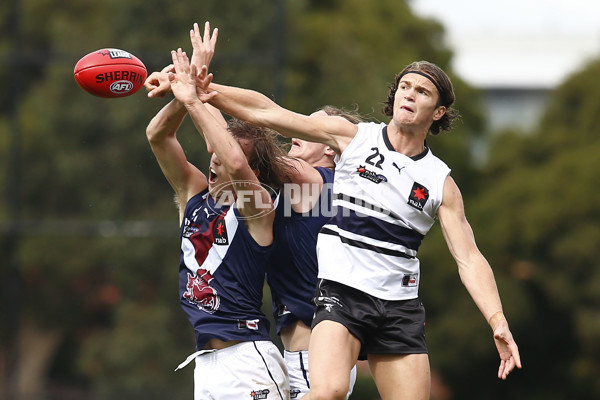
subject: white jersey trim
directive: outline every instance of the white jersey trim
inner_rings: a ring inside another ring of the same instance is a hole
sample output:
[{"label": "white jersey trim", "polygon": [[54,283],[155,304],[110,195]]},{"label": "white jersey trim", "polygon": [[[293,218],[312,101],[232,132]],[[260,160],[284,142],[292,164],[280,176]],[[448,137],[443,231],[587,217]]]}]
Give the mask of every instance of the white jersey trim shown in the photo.
[{"label": "white jersey trim", "polygon": [[[196,250],[193,244],[189,238],[182,238],[181,245],[181,249],[183,253],[184,262],[188,269],[194,274],[201,268],[207,270],[213,277],[215,272],[221,264],[229,248],[230,243],[227,245],[215,245],[211,246],[205,259],[201,266],[196,259]],[[236,216],[234,211],[234,207],[230,207],[224,219],[226,227],[226,230],[230,239],[234,237],[238,227],[239,221]]]},{"label": "white jersey trim", "polygon": [[413,258],[417,256],[417,252],[404,246],[388,242],[385,242],[365,236],[348,231],[341,228],[336,225],[327,224],[323,228],[329,229],[336,232],[340,236],[352,240],[367,244],[376,247],[383,248],[400,252],[405,254],[409,258]]}]

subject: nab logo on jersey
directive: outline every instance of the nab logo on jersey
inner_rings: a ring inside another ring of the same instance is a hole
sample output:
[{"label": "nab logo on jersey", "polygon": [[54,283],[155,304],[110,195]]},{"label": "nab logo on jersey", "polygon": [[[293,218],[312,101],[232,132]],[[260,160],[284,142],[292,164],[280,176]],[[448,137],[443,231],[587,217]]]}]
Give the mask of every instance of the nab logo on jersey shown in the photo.
[{"label": "nab logo on jersey", "polygon": [[402,280],[402,286],[409,287],[416,287],[417,285],[417,279],[418,275],[416,274],[412,275],[405,275]]},{"label": "nab logo on jersey", "polygon": [[216,222],[213,229],[214,241],[215,244],[220,245],[227,245],[229,244],[227,232],[225,223],[224,219],[220,218]]},{"label": "nab logo on jersey", "polygon": [[428,189],[424,186],[416,182],[414,182],[412,189],[411,189],[407,204],[421,211],[422,211],[429,197],[429,193]]}]

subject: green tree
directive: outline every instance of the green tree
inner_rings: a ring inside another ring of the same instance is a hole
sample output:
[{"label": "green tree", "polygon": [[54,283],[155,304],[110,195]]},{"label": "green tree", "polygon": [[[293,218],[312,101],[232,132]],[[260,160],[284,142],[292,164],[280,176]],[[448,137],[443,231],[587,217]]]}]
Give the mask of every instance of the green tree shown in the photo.
[{"label": "green tree", "polygon": [[[191,397],[191,370],[172,374],[172,368],[193,349],[193,335],[177,303],[177,216],[171,190],[155,162],[144,135],[145,126],[166,100],[147,100],[143,91],[122,99],[100,99],[83,92],[74,81],[72,71],[78,58],[98,48],[117,47],[131,52],[144,61],[149,71],[158,70],[170,62],[169,51],[178,47],[190,50],[188,31],[194,22],[208,20],[221,31],[212,70],[217,82],[251,88],[273,96],[280,104],[300,112],[310,112],[326,104],[359,108],[369,119],[382,119],[379,110],[396,73],[412,60],[427,59],[450,71],[451,51],[440,44],[444,32],[437,22],[415,18],[405,2],[388,0],[371,3],[358,0],[336,1],[262,1],[224,2],[220,0],[166,3],[155,0],[84,2],[69,0],[55,2],[10,0],[8,9],[0,15],[2,21],[0,78],[11,83],[11,90],[0,92],[0,169],[5,197],[0,204],[0,259],[10,260],[10,268],[2,268],[2,341],[0,349],[0,390],[14,397],[78,388],[86,399],[91,393],[106,398],[153,396],[164,399],[166,393]],[[469,142],[482,131],[482,119],[474,90],[454,76],[458,102],[464,121],[452,134],[431,138],[430,147],[450,164],[464,190],[470,191]],[[191,160],[201,168],[208,163],[203,144],[188,120],[178,134]]]},{"label": "green tree", "polygon": [[[80,90],[71,74],[78,58],[98,48],[117,47],[133,52],[145,62],[149,71],[160,69],[170,62],[170,49],[189,46],[189,30],[193,22],[211,19],[225,31],[219,46],[223,67],[218,69],[220,76],[239,76],[264,90],[273,84],[267,71],[273,68],[270,40],[273,15],[273,8],[264,9],[264,2],[252,1],[235,4],[214,1],[173,5],[155,1],[133,1],[125,3],[110,0],[93,4],[69,1],[60,3],[11,1],[12,11],[1,15],[10,34],[2,35],[3,62],[0,76],[14,85],[2,94],[0,160],[11,160],[15,149],[19,150],[18,160],[0,169],[8,200],[0,204],[3,252],[11,253],[14,267],[2,269],[2,341],[0,351],[0,390],[12,398],[43,392],[47,382],[58,391],[62,385],[90,386],[98,393],[170,392],[186,379],[186,391],[191,393],[190,374],[168,374],[193,347],[193,336],[177,304],[177,216],[170,190],[147,145],[143,129],[163,102],[146,100],[143,91],[125,99],[98,99]],[[208,160],[192,124],[186,122],[180,135],[191,157],[202,169]],[[241,29],[227,31],[227,26],[243,19],[249,22]],[[123,343],[126,331],[142,351]],[[19,192],[17,216],[9,202]],[[119,363],[128,372],[115,379],[114,371],[119,371]],[[110,354],[121,356],[129,365]],[[97,357],[100,347],[104,357]],[[229,23],[218,23],[230,17]]]},{"label": "green tree", "polygon": [[600,179],[600,139],[597,134],[595,117],[600,111],[600,102],[595,94],[600,85],[595,78],[600,71],[600,60],[595,60],[570,77],[554,91],[539,127],[529,135],[518,135],[509,132],[498,137],[492,147],[490,158],[481,181],[481,192],[472,205],[481,246],[486,248],[496,270],[508,313],[523,353],[525,370],[515,375],[515,382],[503,388],[494,398],[523,398],[532,399],[555,398],[586,399],[600,397],[600,386],[597,379],[600,368],[600,296],[597,289],[600,278],[600,193],[595,189]]}]

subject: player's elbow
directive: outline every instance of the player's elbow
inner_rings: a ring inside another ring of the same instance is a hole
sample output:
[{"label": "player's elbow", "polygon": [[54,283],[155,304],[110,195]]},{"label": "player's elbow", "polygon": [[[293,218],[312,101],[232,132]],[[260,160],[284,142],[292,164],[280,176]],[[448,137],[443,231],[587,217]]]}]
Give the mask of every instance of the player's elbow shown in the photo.
[{"label": "player's elbow", "polygon": [[156,117],[151,120],[146,129],[146,137],[148,141],[151,145],[163,143],[167,138],[170,135],[174,134],[174,130],[173,130],[166,125],[164,121]]},{"label": "player's elbow", "polygon": [[151,143],[156,142],[158,136],[159,130],[156,123],[155,119],[152,119],[146,128],[146,136],[147,140]]},{"label": "player's elbow", "polygon": [[227,158],[226,168],[229,174],[233,176],[236,176],[243,172],[248,166],[248,162],[243,152],[232,152]]},{"label": "player's elbow", "polygon": [[247,113],[247,122],[251,123],[255,125],[274,129],[278,126],[280,121],[285,119],[287,110],[284,109],[271,100],[267,99],[259,104],[256,108]]}]

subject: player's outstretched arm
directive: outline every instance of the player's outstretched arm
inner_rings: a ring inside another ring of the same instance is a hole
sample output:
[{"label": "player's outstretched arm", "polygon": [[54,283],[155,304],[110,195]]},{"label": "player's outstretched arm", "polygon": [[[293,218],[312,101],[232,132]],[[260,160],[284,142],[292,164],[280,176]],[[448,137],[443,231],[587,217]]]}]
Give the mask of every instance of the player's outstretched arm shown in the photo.
[{"label": "player's outstretched arm", "polygon": [[[275,130],[284,136],[300,138],[325,143],[337,151],[341,152],[353,137],[356,132],[356,126],[346,121],[329,121],[325,118],[315,118],[308,120],[309,116],[296,113],[281,107],[265,96],[257,92],[243,89],[218,85],[209,86],[201,81],[196,82],[199,97],[220,109],[222,111],[241,120],[260,126],[268,127]],[[198,70],[204,65],[208,66],[213,56],[218,36],[218,29],[214,30],[211,37],[210,32],[210,23],[206,21],[203,37],[196,23],[190,32],[190,36],[194,52],[191,63],[196,65]],[[203,95],[217,90],[221,95],[203,99]]]},{"label": "player's outstretched arm", "polygon": [[[193,49],[192,58],[191,63],[195,64],[199,70],[204,64],[208,68],[214,55],[218,36],[218,30],[216,27],[211,35],[209,22],[206,22],[204,28],[204,36],[201,35],[199,25],[195,22],[190,32],[190,39]],[[144,85],[148,93],[148,98],[157,97],[163,97],[168,93],[172,92],[168,73],[174,73],[174,68],[173,64],[169,64],[160,71],[151,73],[146,80]],[[208,109],[219,122],[225,127],[228,125],[220,111],[213,106],[207,105]],[[212,153],[212,148],[207,141],[207,152]]]},{"label": "player's outstretched arm", "polygon": [[195,81],[198,75],[201,79],[205,78],[207,71],[204,65],[198,74],[195,65],[190,65],[186,54],[180,49],[176,52],[172,52],[173,62],[176,72],[169,75],[172,89],[175,96],[184,105],[198,130],[203,132],[206,139],[210,144],[215,153],[231,178],[237,197],[238,208],[241,214],[248,217],[256,215],[265,216],[261,218],[247,218],[247,224],[250,232],[258,243],[262,245],[269,245],[272,241],[272,221],[275,214],[271,212],[273,207],[270,195],[261,185],[256,175],[249,165],[246,156],[237,140],[215,119],[206,106],[197,96]]},{"label": "player's outstretched arm", "polygon": [[174,99],[159,111],[155,117],[151,120],[146,129],[146,136],[159,165],[165,177],[173,189],[179,202],[180,219],[182,218],[185,205],[190,198],[207,187],[207,181],[203,173],[188,161],[181,145],[176,137],[176,132],[187,114],[187,110],[178,100]]},{"label": "player's outstretched arm", "polygon": [[343,119],[330,118],[326,116],[308,116],[291,111],[280,106],[264,95],[255,91],[212,83],[208,86],[202,86],[202,83],[197,83],[198,87],[203,87],[206,93],[218,93],[210,99],[210,103],[225,113],[252,124],[270,128],[287,137],[293,137],[326,144],[340,154],[347,146],[357,132],[357,126]]},{"label": "player's outstretched arm", "polygon": [[[178,101],[182,103],[189,114],[198,130],[202,131],[206,139],[210,144],[222,163],[230,174],[235,172],[240,168],[238,164],[247,164],[246,157],[237,141],[233,138],[222,124],[212,114],[207,107],[198,97],[195,83],[197,74],[205,76],[207,71],[205,65],[202,69],[200,73],[196,70],[196,66],[190,63],[186,53],[179,49],[176,51],[172,51],[172,58],[175,72],[168,75],[173,93]],[[236,179],[243,178],[240,176],[231,176]]]},{"label": "player's outstretched arm", "polygon": [[[190,39],[193,50],[190,63],[195,65],[197,71],[200,71],[203,66],[208,70],[214,55],[218,36],[218,28],[214,29],[211,36],[210,22],[206,21],[204,27],[204,35],[201,34],[198,24],[194,22],[193,27],[190,31]],[[220,111],[216,108],[205,102],[205,105],[215,118],[225,127],[227,127],[227,123]],[[208,150],[210,154],[212,151],[208,142],[207,141]],[[199,91],[199,95],[204,93],[203,91]]]},{"label": "player's outstretched arm", "polygon": [[461,194],[454,180],[449,175],[445,181],[442,205],[438,210],[438,215],[444,236],[452,255],[457,263],[461,280],[476,304],[492,328],[495,342],[501,361],[498,373],[498,378],[505,379],[515,367],[521,368],[521,362],[518,348],[508,327],[508,323],[502,312],[502,306],[492,269],[477,247],[471,227],[466,218]]}]

